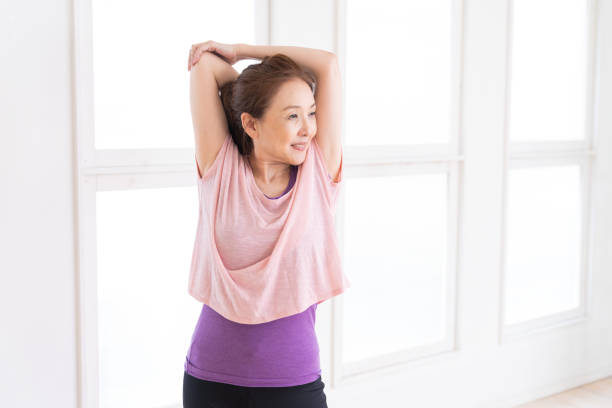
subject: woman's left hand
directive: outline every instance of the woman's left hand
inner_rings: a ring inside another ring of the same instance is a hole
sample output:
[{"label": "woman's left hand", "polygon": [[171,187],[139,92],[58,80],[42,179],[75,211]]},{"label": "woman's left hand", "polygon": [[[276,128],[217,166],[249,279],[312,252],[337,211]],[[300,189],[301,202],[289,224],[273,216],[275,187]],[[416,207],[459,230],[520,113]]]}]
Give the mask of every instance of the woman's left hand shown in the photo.
[{"label": "woman's left hand", "polygon": [[188,64],[188,70],[198,62],[201,55],[205,52],[211,52],[218,56],[231,65],[232,65],[242,58],[238,57],[237,44],[224,44],[209,40],[205,42],[192,45],[189,55]]}]

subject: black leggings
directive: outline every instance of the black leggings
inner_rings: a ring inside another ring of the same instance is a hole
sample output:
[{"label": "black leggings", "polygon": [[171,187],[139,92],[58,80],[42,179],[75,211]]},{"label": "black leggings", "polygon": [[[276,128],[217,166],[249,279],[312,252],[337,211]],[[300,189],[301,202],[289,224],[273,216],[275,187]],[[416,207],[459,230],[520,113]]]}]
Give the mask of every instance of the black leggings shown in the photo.
[{"label": "black leggings", "polygon": [[284,387],[249,387],[204,380],[192,376],[184,371],[183,386],[183,408],[314,408],[327,408],[326,397],[323,390],[325,385],[319,376],[315,381],[301,385]]}]

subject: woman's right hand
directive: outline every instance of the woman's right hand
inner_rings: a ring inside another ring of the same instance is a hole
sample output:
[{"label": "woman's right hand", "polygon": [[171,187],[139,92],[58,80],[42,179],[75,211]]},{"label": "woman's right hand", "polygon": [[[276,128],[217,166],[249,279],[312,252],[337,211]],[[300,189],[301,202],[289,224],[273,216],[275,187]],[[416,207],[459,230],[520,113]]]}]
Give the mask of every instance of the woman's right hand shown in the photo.
[{"label": "woman's right hand", "polygon": [[231,65],[232,65],[241,59],[238,54],[237,49],[237,44],[224,44],[209,40],[205,42],[192,45],[189,55],[188,64],[188,70],[198,62],[201,55],[205,52],[211,52],[218,56]]}]

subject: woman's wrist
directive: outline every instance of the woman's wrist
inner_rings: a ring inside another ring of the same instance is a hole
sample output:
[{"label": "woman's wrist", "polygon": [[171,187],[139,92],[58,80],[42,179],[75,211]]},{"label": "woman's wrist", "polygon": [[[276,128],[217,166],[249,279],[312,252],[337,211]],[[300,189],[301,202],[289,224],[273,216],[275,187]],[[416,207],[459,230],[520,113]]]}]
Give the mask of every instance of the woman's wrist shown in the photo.
[{"label": "woman's wrist", "polygon": [[242,43],[237,43],[239,44],[235,44],[235,48],[237,57],[239,60],[248,59],[263,59],[263,57],[260,52],[259,56],[254,55],[257,53],[254,53],[251,45]]}]

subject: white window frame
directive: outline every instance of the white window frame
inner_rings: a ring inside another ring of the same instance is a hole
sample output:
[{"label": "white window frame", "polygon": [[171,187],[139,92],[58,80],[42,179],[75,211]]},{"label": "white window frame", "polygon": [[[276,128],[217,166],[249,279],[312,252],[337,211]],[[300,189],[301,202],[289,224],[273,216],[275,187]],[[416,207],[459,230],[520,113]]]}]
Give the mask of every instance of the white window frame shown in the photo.
[{"label": "white window frame", "polygon": [[[458,359],[456,343],[457,287],[456,279],[458,268],[457,256],[459,239],[460,201],[460,188],[462,180],[463,155],[460,118],[462,69],[463,65],[463,0],[453,0],[451,23],[451,65],[456,68],[452,73],[450,86],[451,90],[451,108],[450,117],[451,127],[448,143],[397,145],[383,145],[355,146],[347,145],[343,134],[343,141],[345,156],[345,180],[352,178],[394,176],[412,174],[447,174],[447,204],[448,214],[446,282],[446,335],[441,341],[420,347],[415,347],[376,356],[356,362],[346,363],[342,362],[343,301],[341,297],[333,301],[332,362],[331,387],[338,388],[362,381],[365,377],[383,375],[391,372],[400,366],[407,369],[411,366],[423,364],[423,359],[432,362],[443,359]],[[346,78],[346,70],[351,68],[346,66],[346,10],[347,0],[336,0],[336,53],[338,57],[343,80]],[[337,206],[338,230],[339,242],[344,248],[345,194],[344,188],[340,194]],[[342,118],[346,118],[345,111]]]},{"label": "white window frame", "polygon": [[[583,324],[587,322],[590,307],[591,246],[593,229],[591,225],[592,213],[592,162],[596,155],[594,144],[594,128],[596,107],[595,90],[596,79],[595,64],[597,32],[597,0],[587,0],[588,15],[587,58],[584,62],[587,66],[584,131],[585,129],[585,140],[570,141],[510,142],[508,132],[511,94],[509,85],[507,87],[505,108],[504,161],[502,236],[502,254],[500,266],[502,281],[500,293],[498,343],[503,344],[516,341],[525,337],[577,324]],[[581,225],[580,296],[579,305],[573,309],[510,325],[504,322],[505,311],[506,251],[506,223],[508,187],[507,179],[509,171],[516,168],[532,168],[545,166],[568,165],[576,164],[580,165],[581,201]],[[514,0],[508,0],[509,31],[507,48],[507,74],[506,85],[512,82],[512,34],[514,25],[513,14]]]}]

